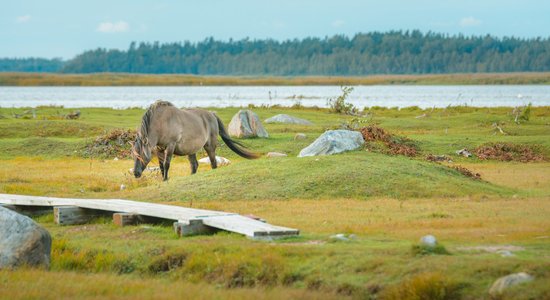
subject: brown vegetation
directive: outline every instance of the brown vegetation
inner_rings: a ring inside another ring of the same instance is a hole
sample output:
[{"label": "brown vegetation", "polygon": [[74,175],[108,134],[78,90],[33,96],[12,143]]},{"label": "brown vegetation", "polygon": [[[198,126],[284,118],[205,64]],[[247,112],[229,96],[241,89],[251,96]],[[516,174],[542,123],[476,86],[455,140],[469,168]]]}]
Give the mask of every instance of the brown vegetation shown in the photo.
[{"label": "brown vegetation", "polygon": [[[418,148],[415,143],[411,140],[405,137],[399,137],[392,134],[388,132],[384,129],[375,125],[371,125],[366,127],[361,128],[360,130],[366,143],[367,149],[372,151],[376,151],[385,152],[394,155],[404,155],[410,157],[415,157],[418,153]],[[376,147],[376,144],[382,143],[386,149],[385,151]]]},{"label": "brown vegetation", "polygon": [[87,145],[84,151],[85,156],[113,157],[124,158],[130,157],[131,153],[131,149],[129,142],[136,140],[136,130],[116,129],[98,137],[91,143]]},{"label": "brown vegetation", "polygon": [[449,84],[474,85],[497,84],[550,84],[550,72],[542,73],[531,72],[527,73],[486,73],[464,74],[438,74],[416,75],[391,75],[351,76],[304,76],[300,77],[246,76],[206,76],[171,74],[140,74],[118,73],[72,74],[37,73],[0,73],[0,86],[162,86],[241,85],[245,86],[286,85],[364,85],[397,84],[426,85]]},{"label": "brown vegetation", "polygon": [[474,152],[477,157],[482,160],[489,160],[512,161],[526,162],[541,161],[545,160],[544,156],[536,146],[522,144],[504,143],[486,143],[476,148]]}]

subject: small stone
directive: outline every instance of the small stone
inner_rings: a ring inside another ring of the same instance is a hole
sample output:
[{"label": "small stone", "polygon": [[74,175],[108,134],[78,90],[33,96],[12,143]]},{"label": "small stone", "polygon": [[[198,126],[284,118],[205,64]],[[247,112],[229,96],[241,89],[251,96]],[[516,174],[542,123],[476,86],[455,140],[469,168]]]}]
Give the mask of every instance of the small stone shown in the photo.
[{"label": "small stone", "polygon": [[279,114],[277,115],[272,117],[265,120],[265,123],[278,123],[291,124],[308,125],[312,125],[313,123],[307,120],[302,119],[285,114]]},{"label": "small stone", "polygon": [[287,157],[288,155],[284,153],[276,152],[268,152],[266,155],[266,157],[272,158],[277,157]]},{"label": "small stone", "polygon": [[420,239],[420,243],[425,246],[431,247],[435,247],[437,245],[437,241],[435,237],[436,236],[430,235],[425,235]]},{"label": "small stone", "polygon": [[303,133],[298,133],[294,136],[294,140],[303,140],[307,139],[307,135]]},{"label": "small stone", "polygon": [[472,155],[468,150],[464,148],[465,149],[458,150],[457,149],[456,154],[461,156],[468,157],[472,157]]},{"label": "small stone", "polygon": [[523,272],[512,274],[500,278],[496,280],[490,288],[489,293],[491,296],[496,297],[503,293],[505,289],[523,283],[532,281],[534,279],[533,276]]},{"label": "small stone", "polygon": [[351,240],[349,238],[344,235],[346,234],[340,233],[338,234],[337,234],[330,236],[330,239],[341,241],[347,241]]},{"label": "small stone", "polygon": [[500,250],[495,253],[497,253],[501,255],[501,257],[511,257],[515,256],[511,251],[505,250]]},{"label": "small stone", "polygon": [[[217,156],[216,157],[216,161],[218,166],[223,166],[228,165],[232,162],[228,159],[223,157]],[[199,164],[211,164],[209,157],[205,157],[198,160]]]},{"label": "small stone", "polygon": [[126,186],[123,184],[120,185],[120,190],[122,191],[126,189]]}]

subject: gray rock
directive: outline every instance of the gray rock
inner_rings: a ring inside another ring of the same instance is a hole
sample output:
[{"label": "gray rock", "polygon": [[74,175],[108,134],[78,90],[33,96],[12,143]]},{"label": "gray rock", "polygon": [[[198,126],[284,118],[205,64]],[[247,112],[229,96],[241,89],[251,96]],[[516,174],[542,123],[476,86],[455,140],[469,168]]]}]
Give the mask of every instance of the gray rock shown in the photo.
[{"label": "gray rock", "polygon": [[330,155],[356,149],[362,146],[364,142],[362,134],[356,131],[344,130],[331,130],[324,133],[311,144],[307,147],[301,150],[298,157],[314,156],[321,155]]},{"label": "gray rock", "polygon": [[468,150],[464,148],[465,149],[458,150],[457,149],[456,154],[461,156],[468,157],[472,157],[472,155]]},{"label": "gray rock", "polygon": [[497,253],[501,255],[501,257],[513,257],[516,255],[514,254],[510,251],[506,250],[500,250],[495,253]]},{"label": "gray rock", "polygon": [[41,266],[49,268],[51,247],[51,237],[48,231],[34,222],[32,219],[0,206],[0,269],[7,268],[15,268],[19,266]]},{"label": "gray rock", "polygon": [[533,276],[523,272],[512,274],[500,278],[495,281],[489,290],[489,294],[494,297],[498,296],[503,293],[505,289],[523,283],[532,281],[534,279]]},{"label": "gray rock", "polygon": [[425,246],[431,247],[435,247],[437,244],[437,239],[432,235],[425,235],[420,239],[420,243]]},{"label": "gray rock", "polygon": [[240,138],[257,137],[267,138],[269,136],[267,132],[261,123],[258,116],[250,110],[241,110],[236,114],[234,115],[228,126],[228,131],[229,135]]},{"label": "gray rock", "polygon": [[307,139],[307,135],[303,133],[298,133],[294,136],[294,140],[302,140]]},{"label": "gray rock", "polygon": [[268,152],[266,155],[266,157],[272,158],[279,157],[287,157],[288,155],[284,153],[274,152]]},{"label": "gray rock", "polygon": [[330,239],[334,240],[343,241],[348,241],[350,240],[345,234],[341,233],[339,234],[337,234],[330,236]]},{"label": "gray rock", "polygon": [[285,114],[279,114],[277,115],[272,117],[265,120],[265,123],[280,123],[291,124],[308,125],[312,125],[313,123],[307,120],[302,119]]}]

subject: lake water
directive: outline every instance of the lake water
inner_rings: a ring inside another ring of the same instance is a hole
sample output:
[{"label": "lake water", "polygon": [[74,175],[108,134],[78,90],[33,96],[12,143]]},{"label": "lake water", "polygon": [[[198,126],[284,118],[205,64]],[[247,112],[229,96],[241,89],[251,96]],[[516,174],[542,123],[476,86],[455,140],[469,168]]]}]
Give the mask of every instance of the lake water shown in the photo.
[{"label": "lake water", "polygon": [[[0,107],[34,107],[44,105],[61,105],[68,108],[87,107],[109,107],[113,108],[146,107],[158,99],[170,101],[179,107],[238,107],[250,104],[291,106],[299,102],[305,106],[327,107],[327,99],[341,95],[340,86],[186,86],[184,87],[0,87]],[[432,107],[445,107],[451,105],[485,106],[489,107],[526,105],[530,102],[535,106],[550,106],[550,86],[538,85],[452,86],[405,86],[388,85],[384,86],[356,86],[347,101],[358,107],[373,106],[397,107],[418,106],[423,108]]]}]

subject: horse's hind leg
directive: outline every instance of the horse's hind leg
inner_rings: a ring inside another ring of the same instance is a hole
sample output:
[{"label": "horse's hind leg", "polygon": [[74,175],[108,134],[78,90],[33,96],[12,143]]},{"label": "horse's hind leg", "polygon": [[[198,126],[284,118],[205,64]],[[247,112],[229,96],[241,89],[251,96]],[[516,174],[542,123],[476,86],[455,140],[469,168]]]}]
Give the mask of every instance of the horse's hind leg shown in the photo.
[{"label": "horse's hind leg", "polygon": [[190,162],[191,168],[191,174],[195,174],[197,172],[198,166],[199,165],[196,156],[196,154],[195,154],[188,155],[188,157]]},{"label": "horse's hind leg", "polygon": [[215,153],[216,147],[216,145],[211,143],[207,143],[204,147],[204,148],[208,155],[210,160],[212,169],[216,169],[217,167],[217,162]]}]

